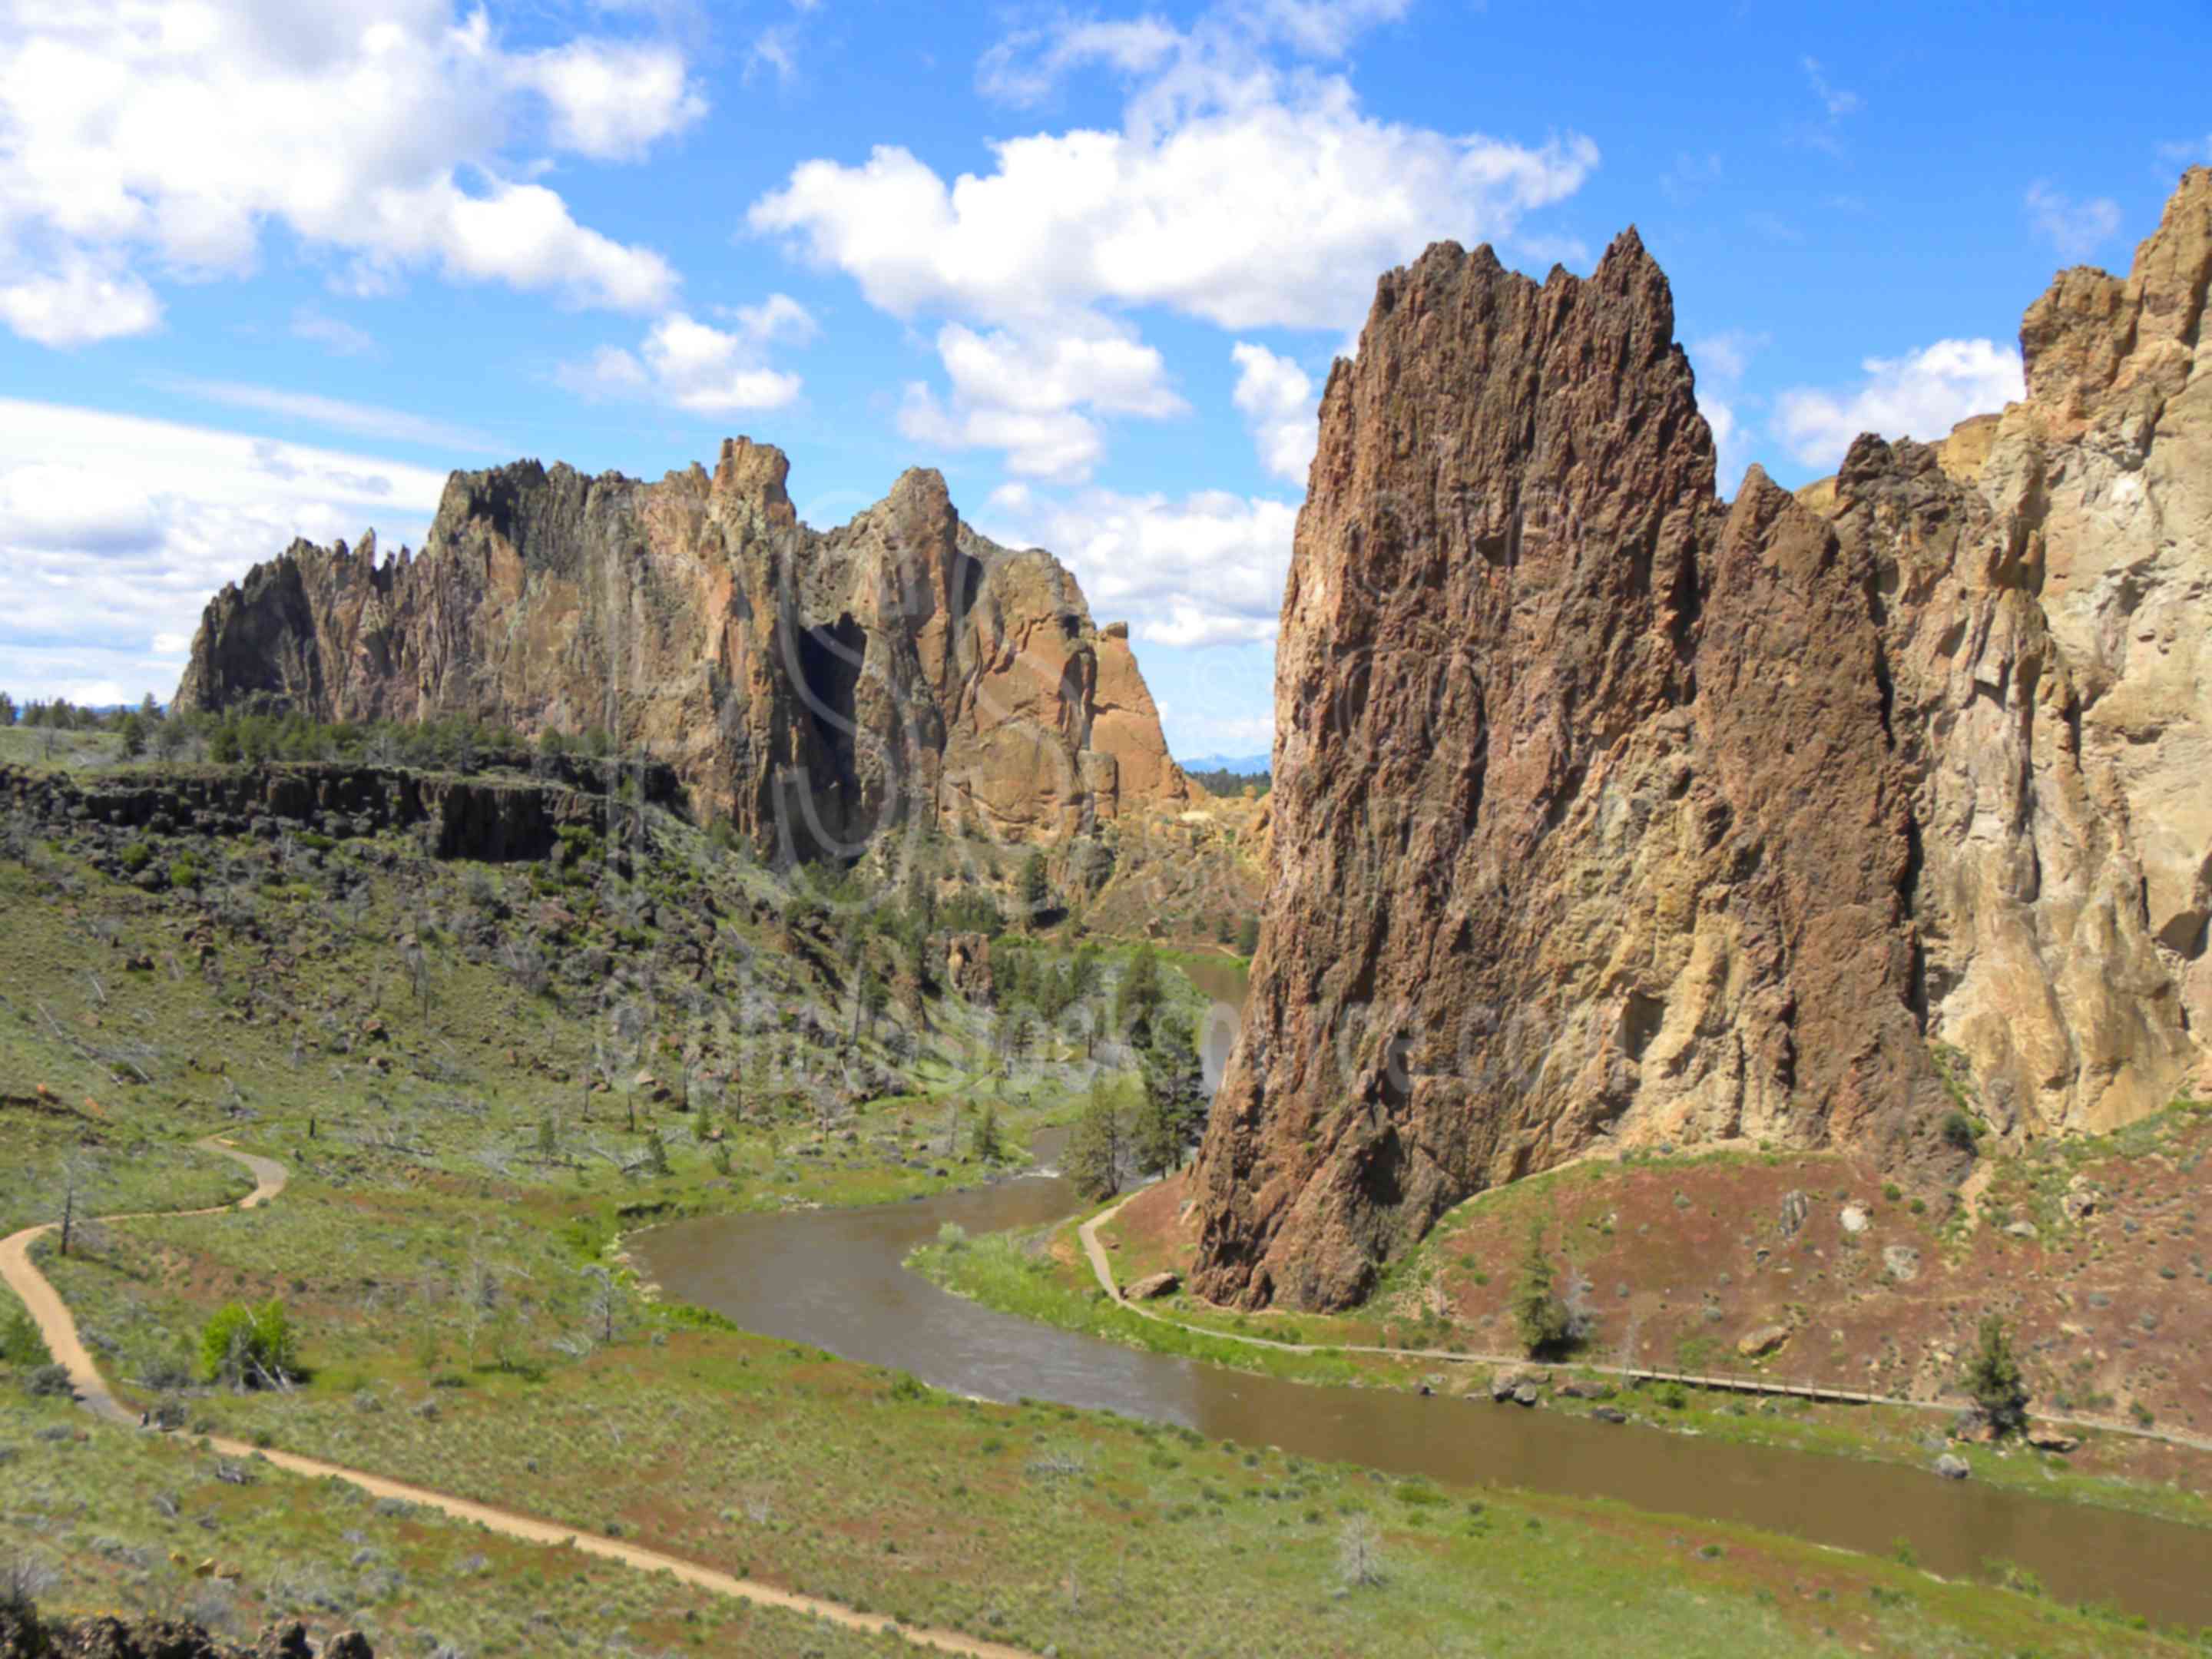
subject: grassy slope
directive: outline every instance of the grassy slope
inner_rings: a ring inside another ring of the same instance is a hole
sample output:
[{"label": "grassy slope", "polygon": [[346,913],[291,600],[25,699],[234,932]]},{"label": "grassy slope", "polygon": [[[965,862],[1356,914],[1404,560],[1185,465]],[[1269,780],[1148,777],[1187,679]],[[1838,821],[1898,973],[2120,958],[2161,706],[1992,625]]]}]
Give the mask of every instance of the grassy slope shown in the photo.
[{"label": "grassy slope", "polygon": [[[891,1198],[981,1174],[937,1144],[950,1100],[1003,1091],[1016,1132],[1065,1110],[1082,1077],[1064,1040],[1007,1084],[977,1081],[974,1011],[933,999],[918,1058],[869,1042],[860,1059],[905,1067],[911,1088],[819,1122],[750,1086],[712,1115],[729,1168],[702,1137],[702,1115],[611,1092],[584,1098],[580,1077],[611,1028],[605,1005],[572,988],[558,1009],[465,949],[465,871],[365,859],[355,900],[328,890],[333,858],[277,870],[255,848],[205,963],[196,905],[114,883],[65,847],[0,869],[0,908],[26,969],[0,1024],[3,1133],[33,1176],[13,1189],[11,1224],[49,1217],[54,1173],[84,1141],[96,1146],[99,1200],[204,1201],[234,1190],[187,1142],[216,1128],[294,1167],[294,1185],[265,1212],[116,1224],[49,1269],[118,1376],[172,1381],[205,1316],[229,1298],[283,1294],[303,1336],[307,1383],[283,1397],[183,1391],[190,1419],[641,1540],[840,1599],[1077,1654],[1547,1652],[1600,1643],[1626,1651],[2107,1652],[2118,1632],[2028,1599],[1802,1546],[1567,1500],[1431,1490],[1056,1407],[991,1407],[618,1294],[610,1345],[592,1277],[622,1224],[676,1210]],[[186,1446],[99,1430],[84,1443],[38,1438],[61,1408],[23,1404],[0,1428],[21,1466],[70,1471],[0,1504],[0,1547],[48,1552],[67,1572],[65,1603],[167,1595],[174,1541],[173,1520],[238,1553],[244,1611],[309,1610],[319,1589],[383,1639],[428,1632],[478,1651],[538,1651],[547,1615],[568,1634],[775,1653],[787,1632],[723,1638],[680,1621],[703,1606],[672,1589],[422,1527],[422,1543],[309,1513],[343,1500],[271,1476],[204,1534],[198,1509],[137,1511],[155,1478],[228,1506]],[[761,1048],[706,1056],[762,1079],[793,1030],[840,1012],[828,970],[717,884],[724,921],[705,981],[717,999],[748,994],[771,1015]],[[612,949],[610,983],[680,1008],[690,979],[661,954],[690,878],[665,871],[661,922],[626,921],[620,891],[565,892],[585,922],[571,950]],[[1379,1527],[1384,1581],[1344,1591],[1339,1542],[1357,1515]],[[409,933],[430,941],[434,995],[420,1006],[398,956]],[[650,1127],[662,1137],[670,1171],[623,1170]],[[808,1630],[814,1651],[858,1650]],[[149,1080],[112,1082],[125,1059]]]}]

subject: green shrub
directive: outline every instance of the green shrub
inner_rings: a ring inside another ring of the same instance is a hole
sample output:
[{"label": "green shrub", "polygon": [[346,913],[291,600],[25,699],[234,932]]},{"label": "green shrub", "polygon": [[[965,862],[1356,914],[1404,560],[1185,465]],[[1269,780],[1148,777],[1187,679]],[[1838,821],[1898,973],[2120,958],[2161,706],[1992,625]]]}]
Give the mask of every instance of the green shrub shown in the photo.
[{"label": "green shrub", "polygon": [[144,841],[134,841],[124,849],[119,860],[126,872],[135,874],[146,868],[153,858],[153,848]]},{"label": "green shrub", "polygon": [[33,1397],[65,1397],[73,1394],[74,1390],[66,1367],[50,1363],[32,1367],[23,1376],[22,1385],[27,1394]]},{"label": "green shrub", "polygon": [[202,1333],[200,1349],[203,1373],[207,1382],[252,1387],[294,1376],[298,1369],[295,1340],[281,1299],[273,1298],[256,1308],[238,1303],[228,1304],[210,1317]]},{"label": "green shrub", "polygon": [[36,1325],[25,1310],[18,1310],[0,1331],[0,1359],[12,1367],[28,1370],[50,1364],[52,1357]]},{"label": "green shrub", "polygon": [[1957,1150],[1970,1152],[1975,1150],[1976,1139],[1972,1122],[1964,1111],[1954,1108],[1944,1114],[1939,1126],[1944,1142]]}]

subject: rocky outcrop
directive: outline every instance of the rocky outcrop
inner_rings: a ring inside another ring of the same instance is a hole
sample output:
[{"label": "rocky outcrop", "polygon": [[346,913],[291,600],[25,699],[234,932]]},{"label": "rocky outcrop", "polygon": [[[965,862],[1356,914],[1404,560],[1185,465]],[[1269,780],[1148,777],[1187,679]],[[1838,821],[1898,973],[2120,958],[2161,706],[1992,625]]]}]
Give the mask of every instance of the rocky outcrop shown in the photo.
[{"label": "rocky outcrop", "polygon": [[70,1620],[43,1617],[27,1604],[0,1602],[0,1659],[311,1659],[319,1651],[327,1659],[374,1659],[372,1647],[358,1632],[342,1632],[319,1648],[312,1643],[304,1626],[295,1623],[271,1626],[250,1646],[222,1641],[197,1625],[160,1619],[125,1620],[106,1614]]},{"label": "rocky outcrop", "polygon": [[[597,830],[606,821],[608,800],[579,763],[562,763],[548,777],[465,776],[363,764],[278,763],[84,777],[0,766],[0,810],[55,826],[75,823],[159,834],[230,836],[303,830],[341,839],[391,830],[414,831],[431,857],[495,861],[543,860],[552,854],[563,825]],[[623,780],[641,786],[647,800],[672,799],[676,782],[665,766],[622,769]]]},{"label": "rocky outcrop", "polygon": [[777,449],[728,440],[713,474],[696,465],[653,483],[529,462],[451,477],[423,551],[380,559],[372,536],[354,549],[297,544],[209,604],[175,701],[181,708],[290,708],[325,720],[411,721],[459,714],[536,732],[611,728],[625,751],[642,750],[673,765],[699,810],[727,817],[760,844],[805,854],[854,853],[881,830],[912,821],[1018,836],[1061,836],[1113,818],[1127,805],[1187,796],[1122,630],[1097,629],[1073,578],[1046,552],[999,548],[958,519],[935,471],[908,471],[885,500],[836,531],[800,525],[785,489],[788,462]]},{"label": "rocky outcrop", "polygon": [[1540,285],[1447,244],[1382,280],[1356,361],[1334,368],[1286,594],[1278,660],[1273,877],[1244,1031],[1217,1101],[1196,1180],[1206,1210],[1196,1289],[1240,1304],[1342,1304],[1445,1208],[1474,1192],[1599,1148],[1737,1139],[1848,1149],[1923,1188],[1956,1173],[1966,1154],[1938,1131],[1961,1097],[2014,1137],[2113,1126],[2162,1105],[2197,1073],[2211,988],[2203,957],[2211,853],[2212,416],[2201,323],[2212,252],[2212,174],[2190,173],[2128,280],[2069,271],[2027,314],[2028,399],[1935,446],[1860,439],[1837,477],[1794,500],[1753,469],[1735,503],[1721,503],[1666,281],[1632,230],[1583,281],[1559,270]]}]

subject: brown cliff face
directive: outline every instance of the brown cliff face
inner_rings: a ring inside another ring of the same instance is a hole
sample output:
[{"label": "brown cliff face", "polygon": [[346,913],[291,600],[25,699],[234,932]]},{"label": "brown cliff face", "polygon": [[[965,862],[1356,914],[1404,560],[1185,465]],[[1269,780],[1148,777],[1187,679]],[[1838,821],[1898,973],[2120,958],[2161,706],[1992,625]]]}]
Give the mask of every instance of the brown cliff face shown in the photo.
[{"label": "brown cliff face", "polygon": [[1200,1156],[1202,1293],[1244,1304],[1341,1305],[1448,1207],[1483,1188],[1602,1148],[1738,1139],[1850,1148],[1927,1185],[1961,1166],[1940,1127],[1952,1101],[1935,1049],[2000,1132],[2026,1135],[2121,1122],[2161,1105],[2191,1079],[2212,836],[2212,674],[2197,671],[2212,586],[2200,338],[2212,183],[2192,173],[2128,284],[2069,272],[2028,318],[2031,400],[1936,448],[1863,439],[1811,508],[1753,471],[1733,506],[1721,504],[1665,278],[1630,231],[1585,281],[1556,270],[1541,286],[1447,244],[1382,279],[1356,362],[1335,366],[1286,592],[1278,659],[1273,882],[1245,1022]]},{"label": "brown cliff face", "polygon": [[299,544],[209,605],[175,702],[186,710],[283,706],[328,720],[412,720],[458,714],[538,731],[601,728],[673,765],[701,809],[725,814],[763,845],[851,854],[892,825],[919,819],[1014,836],[1072,834],[1136,803],[1180,799],[1186,792],[1125,642],[1102,637],[1073,578],[1047,552],[998,548],[959,520],[936,472],[909,471],[884,501],[828,533],[799,524],[785,489],[788,463],[779,451],[741,439],[726,441],[714,474],[696,465],[653,483],[529,463],[452,477],[422,553],[379,562],[372,538],[355,550]]}]

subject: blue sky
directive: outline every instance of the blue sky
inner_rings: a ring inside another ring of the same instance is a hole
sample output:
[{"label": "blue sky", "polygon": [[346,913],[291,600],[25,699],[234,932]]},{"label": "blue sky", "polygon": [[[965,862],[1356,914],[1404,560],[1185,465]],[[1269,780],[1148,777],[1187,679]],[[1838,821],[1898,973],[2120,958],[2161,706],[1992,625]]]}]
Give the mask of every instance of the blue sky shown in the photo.
[{"label": "blue sky", "polygon": [[913,8],[842,1],[543,0],[477,9],[445,0],[14,1],[0,32],[0,687],[95,701],[169,692],[204,599],[297,534],[419,542],[447,470],[527,455],[654,477],[740,431],[787,448],[801,514],[826,526],[880,497],[905,465],[939,466],[969,521],[1002,539],[1048,545],[1075,568],[1100,621],[1128,618],[1179,754],[1262,750],[1270,733],[1272,635],[1319,391],[1334,354],[1352,349],[1376,274],[1438,238],[1492,242],[1517,268],[1584,270],[1632,221],[1668,270],[1729,489],[1753,459],[1790,484],[1827,471],[1861,428],[1927,436],[2017,392],[2019,313],[2064,264],[2124,265],[2185,164],[2212,161],[2203,5],[2144,9],[2086,27],[2078,9],[1471,4],[1441,0],[1234,0],[1208,6]]}]

